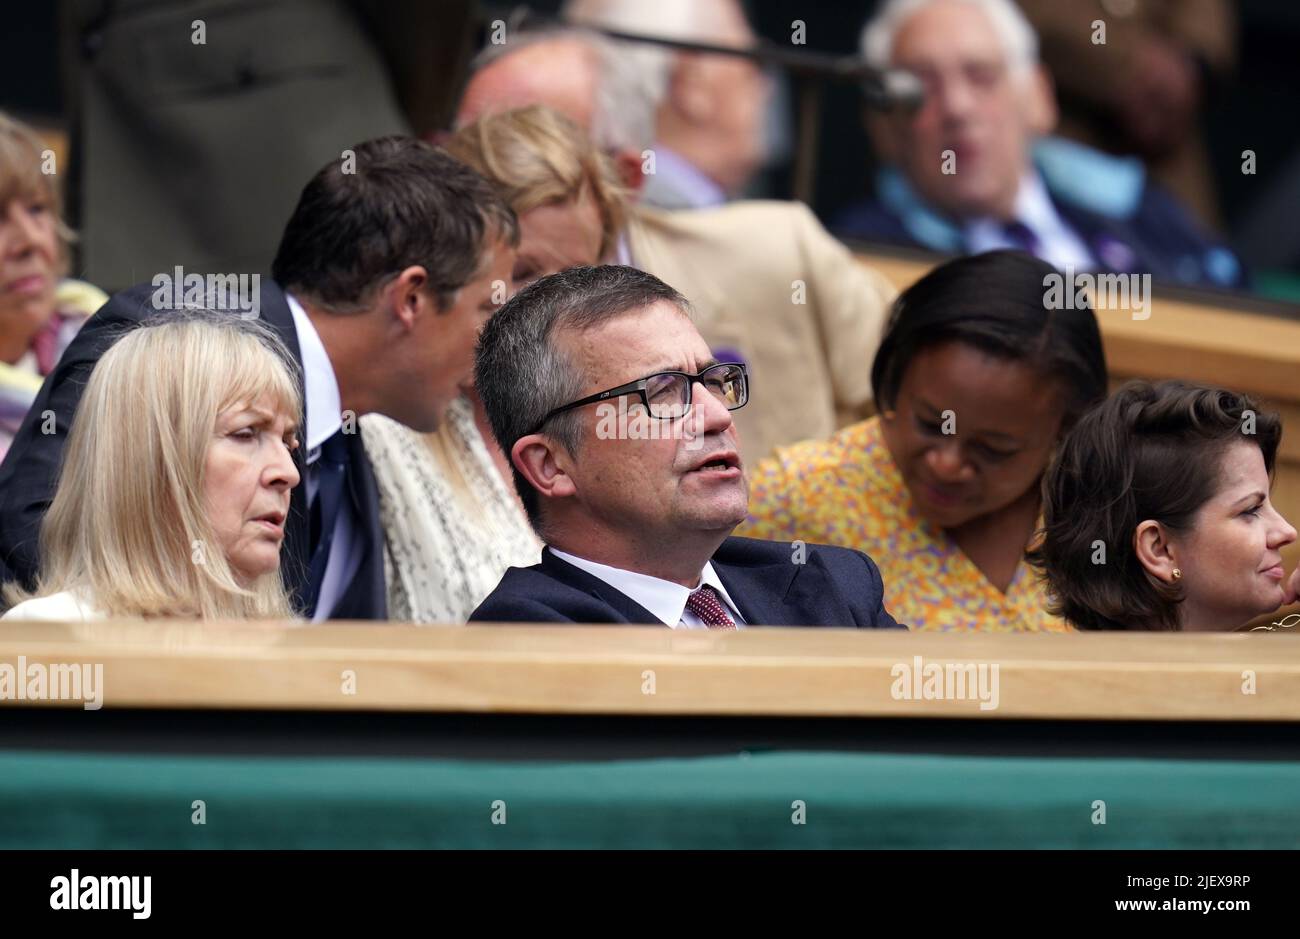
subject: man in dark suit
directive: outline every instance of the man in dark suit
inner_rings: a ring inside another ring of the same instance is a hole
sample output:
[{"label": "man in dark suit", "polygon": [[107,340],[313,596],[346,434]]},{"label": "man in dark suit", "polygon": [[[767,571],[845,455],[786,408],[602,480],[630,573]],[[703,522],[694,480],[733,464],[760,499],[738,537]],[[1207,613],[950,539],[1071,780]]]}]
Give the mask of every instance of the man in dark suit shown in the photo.
[{"label": "man in dark suit", "polygon": [[32,584],[39,566],[38,528],[55,490],[63,448],[86,380],[102,353],[127,329],[193,304],[264,320],[282,340],[299,367],[306,413],[295,458],[303,483],[293,490],[281,568],[295,603],[311,618],[386,619],[386,587],[376,485],[356,423],[360,415],[378,411],[419,431],[433,430],[471,372],[474,341],[513,265],[518,230],[515,217],[482,177],[442,152],[412,138],[390,137],[364,142],[322,168],[305,187],[285,230],[268,280],[254,274],[209,277],[174,269],[118,294],[88,321],[44,384],[0,469],[0,557],[2,577]]},{"label": "man in dark suit", "polygon": [[864,554],[842,548],[768,542],[728,537],[748,513],[748,489],[731,414],[749,400],[745,365],[715,361],[692,321],[686,298],[654,276],[623,265],[571,269],[542,279],[520,292],[493,317],[480,339],[474,378],[498,443],[511,459],[516,488],[534,528],[546,543],[541,564],[525,569],[512,568],[470,618],[474,621],[572,622],[664,624],[674,628],[736,629],[756,625],[898,627],[883,607],[883,590],[877,566]]},{"label": "man in dark suit", "polygon": [[[881,574],[867,554],[842,548],[819,545],[804,545],[802,564],[798,558],[801,548],[792,544],[728,536],[709,561],[734,606],[733,620],[739,624],[775,626],[883,627],[897,625],[882,607]],[[471,615],[472,620],[503,622],[566,622],[652,624],[664,622],[659,613],[647,609],[618,587],[558,557],[550,548],[545,548],[539,565],[524,569],[511,567],[494,593]]]}]

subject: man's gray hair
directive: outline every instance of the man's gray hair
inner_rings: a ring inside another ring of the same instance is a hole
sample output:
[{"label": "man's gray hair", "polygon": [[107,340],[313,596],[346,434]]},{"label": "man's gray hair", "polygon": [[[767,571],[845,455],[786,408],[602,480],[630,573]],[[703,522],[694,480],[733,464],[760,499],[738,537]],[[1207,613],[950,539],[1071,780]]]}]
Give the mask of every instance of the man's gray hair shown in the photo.
[{"label": "man's gray hair", "polygon": [[[677,51],[652,44],[602,39],[602,82],[599,90],[595,121],[604,128],[593,128],[594,139],[606,146],[601,133],[618,141],[618,146],[642,149],[654,143],[655,115],[668,92]],[[705,43],[724,43],[729,24],[726,3],[732,0],[567,0],[561,14],[572,23],[594,26],[628,34]],[[644,111],[629,111],[629,102],[640,108],[649,105],[647,124]]]},{"label": "man's gray hair", "polygon": [[517,32],[504,43],[485,46],[470,64],[470,77],[488,66],[522,49],[550,42],[572,41],[581,44],[593,56],[597,78],[592,92],[594,100],[592,126],[586,130],[601,149],[614,152],[631,150],[640,154],[655,143],[657,110],[666,88],[666,80],[661,84],[656,71],[643,65],[641,60],[650,47],[629,50],[628,43],[615,42],[589,30],[577,28],[549,28]]},{"label": "man's gray hair", "polygon": [[[584,331],[661,302],[672,303],[689,317],[691,306],[680,293],[651,274],[627,266],[605,265],[574,268],[544,277],[521,290],[492,316],[480,337],[475,360],[475,388],[484,405],[496,441],[508,458],[518,439],[543,430],[575,457],[581,440],[582,414],[579,408],[556,416],[542,426],[548,413],[583,396],[584,375],[554,341],[557,331]],[[535,530],[542,534],[539,495],[511,463],[515,487]]]},{"label": "man's gray hair", "polygon": [[[1039,47],[1038,38],[1031,24],[1014,0],[958,0],[978,7],[984,12],[1001,38],[1006,51],[1008,65],[1013,73],[1024,73],[1039,61]],[[864,27],[861,39],[861,50],[866,63],[873,68],[883,70],[891,67],[894,43],[898,32],[913,15],[941,0],[887,0]]]}]

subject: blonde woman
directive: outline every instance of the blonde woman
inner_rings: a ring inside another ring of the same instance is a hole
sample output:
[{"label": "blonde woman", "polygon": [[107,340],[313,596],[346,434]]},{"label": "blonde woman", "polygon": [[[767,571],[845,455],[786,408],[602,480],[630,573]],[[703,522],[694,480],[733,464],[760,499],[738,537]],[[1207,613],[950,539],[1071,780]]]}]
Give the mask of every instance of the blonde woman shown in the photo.
[{"label": "blonde woman", "polygon": [[44,171],[43,145],[32,129],[0,113],[0,460],[4,457],[43,381],[86,319],[106,301],[108,296],[92,285],[67,278],[69,247],[75,235],[62,221],[57,176]]},{"label": "blonde woman", "polygon": [[[426,436],[376,414],[361,418],[363,437],[376,474],[385,539],[390,618],[409,622],[463,623],[511,566],[528,566],[539,561],[541,547],[514,492],[510,464],[494,442],[485,412],[471,386],[451,406],[441,430]],[[607,158],[577,125],[552,110],[535,106],[488,116],[459,130],[441,144],[449,153],[478,171],[492,183],[519,218],[521,240],[512,277],[514,290],[549,273],[612,259],[626,220],[625,195]]]},{"label": "blonde woman", "polygon": [[176,318],[136,328],[119,339],[95,365],[71,428],[58,487],[41,529],[41,570],[36,589],[30,595],[10,584],[5,600],[16,604],[3,618],[76,621],[107,617],[288,618],[293,614],[278,571],[292,488],[300,481],[293,459],[302,407],[298,380],[286,351],[263,325],[229,316],[188,311]]}]

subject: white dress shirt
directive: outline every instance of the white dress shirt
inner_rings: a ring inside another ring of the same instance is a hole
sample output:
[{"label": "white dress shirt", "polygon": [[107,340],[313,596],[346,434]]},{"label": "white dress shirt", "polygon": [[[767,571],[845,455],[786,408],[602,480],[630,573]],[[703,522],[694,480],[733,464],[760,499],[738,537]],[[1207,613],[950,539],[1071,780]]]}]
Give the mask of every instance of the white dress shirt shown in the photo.
[{"label": "white dress shirt", "polygon": [[635,267],[637,266],[631,252],[626,230],[620,232],[616,245],[616,250],[615,263],[624,266]]},{"label": "white dress shirt", "polygon": [[[305,385],[305,433],[308,507],[313,504],[319,487],[318,475],[314,470],[322,444],[342,427],[341,397],[335,372],[318,333],[305,311],[293,296],[286,294],[300,346]],[[356,522],[350,498],[345,493],[340,502],[331,546],[313,620],[317,622],[327,619],[356,573],[360,562]]]},{"label": "white dress shirt", "polygon": [[688,588],[676,583],[636,572],[628,571],[577,557],[550,546],[550,553],[601,580],[630,598],[671,628],[695,629],[708,629],[707,625],[686,607],[687,599],[699,586],[708,585],[714,589],[738,628],[744,628],[745,622],[712,566],[711,562],[707,562],[701,572],[699,585],[695,588]]},{"label": "white dress shirt", "polygon": [[[1025,177],[1018,191],[1013,219],[1023,224],[1034,234],[1039,244],[1038,256],[1060,270],[1085,271],[1097,269],[1096,261],[1082,238],[1060,215],[1050,197],[1040,175],[1035,171]],[[980,218],[966,223],[964,232],[968,249],[971,254],[1006,248],[1020,248],[1006,234],[1000,221],[989,218]]]}]

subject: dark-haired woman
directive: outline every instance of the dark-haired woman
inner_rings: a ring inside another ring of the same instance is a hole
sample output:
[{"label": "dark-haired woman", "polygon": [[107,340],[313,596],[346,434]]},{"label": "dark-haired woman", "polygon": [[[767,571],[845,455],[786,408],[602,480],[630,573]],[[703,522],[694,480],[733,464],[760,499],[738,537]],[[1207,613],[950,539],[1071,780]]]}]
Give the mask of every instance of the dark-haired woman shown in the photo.
[{"label": "dark-haired woman", "polygon": [[846,428],[828,440],[809,441],[779,450],[756,467],[751,480],[750,519],[738,535],[841,545],[866,552],[879,563],[885,587],[885,604],[898,621],[922,630],[1061,631],[1069,627],[1047,611],[1043,579],[1023,563],[1024,551],[1039,523],[1039,483],[1059,438],[1106,391],[1106,369],[1098,326],[1091,309],[1044,307],[1054,269],[1023,253],[999,251],[955,260],[934,269],[898,298],[872,369],[872,385],[881,416]]},{"label": "dark-haired woman", "polygon": [[1029,560],[1046,572],[1055,610],[1080,629],[1219,631],[1239,629],[1255,617],[1275,611],[1285,599],[1280,549],[1296,539],[1296,530],[1274,509],[1268,493],[1282,428],[1277,414],[1259,410],[1249,398],[1226,390],[1174,381],[1156,383],[1132,381],[1081,419],[1063,443],[1044,481],[1044,536]]}]

